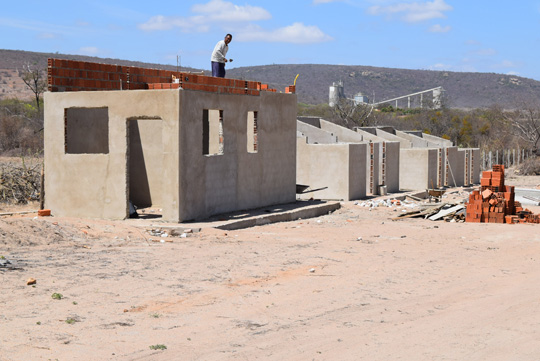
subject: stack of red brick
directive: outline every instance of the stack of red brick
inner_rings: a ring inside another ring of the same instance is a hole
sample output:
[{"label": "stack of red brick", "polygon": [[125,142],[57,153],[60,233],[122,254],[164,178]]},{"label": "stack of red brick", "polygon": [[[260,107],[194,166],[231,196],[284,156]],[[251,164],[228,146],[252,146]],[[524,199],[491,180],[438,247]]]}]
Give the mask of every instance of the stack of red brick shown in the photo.
[{"label": "stack of red brick", "polygon": [[515,201],[514,186],[506,186],[504,183],[504,165],[494,165],[491,171],[484,171],[480,183],[480,189],[471,193],[467,207],[466,222],[489,223],[540,223],[540,216],[532,214],[528,209],[523,209],[520,202]]}]

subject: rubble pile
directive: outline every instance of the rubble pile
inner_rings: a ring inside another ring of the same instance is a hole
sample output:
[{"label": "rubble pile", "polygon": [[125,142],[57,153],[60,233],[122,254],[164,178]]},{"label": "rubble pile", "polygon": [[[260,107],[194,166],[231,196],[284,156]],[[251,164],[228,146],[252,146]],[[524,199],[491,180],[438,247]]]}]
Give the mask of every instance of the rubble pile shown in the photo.
[{"label": "rubble pile", "polygon": [[494,165],[491,171],[483,171],[480,185],[480,190],[476,190],[471,193],[469,197],[469,201],[466,207],[466,222],[487,223],[540,223],[540,217],[527,209],[523,209],[521,203],[515,200],[514,186],[508,186],[504,184],[504,165]]},{"label": "rubble pile", "polygon": [[31,201],[39,200],[41,180],[40,179],[42,166],[40,163],[33,165],[26,165],[23,159],[22,165],[11,163],[4,163],[0,164],[0,203],[12,203],[25,204]]}]

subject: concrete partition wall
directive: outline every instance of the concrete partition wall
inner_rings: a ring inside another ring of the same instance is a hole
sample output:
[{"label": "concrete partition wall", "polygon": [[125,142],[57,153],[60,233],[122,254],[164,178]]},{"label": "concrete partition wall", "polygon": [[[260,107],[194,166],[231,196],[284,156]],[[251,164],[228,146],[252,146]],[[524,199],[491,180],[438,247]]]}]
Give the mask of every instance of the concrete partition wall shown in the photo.
[{"label": "concrete partition wall", "polygon": [[[107,91],[106,96],[101,92],[79,92],[45,93],[44,127],[45,205],[54,215],[114,219],[123,219],[129,215],[128,201],[130,193],[139,192],[134,198],[143,203],[150,202],[165,206],[163,199],[165,193],[170,201],[178,203],[178,178],[173,171],[178,169],[178,129],[179,101],[178,92],[172,91],[165,93],[145,91]],[[165,149],[172,156],[162,157],[156,155],[155,142]],[[71,149],[71,143],[81,143],[83,148]],[[74,128],[85,131],[78,134]],[[97,144],[98,148],[92,148],[92,144]]]},{"label": "concrete partition wall", "polygon": [[175,89],[171,90],[142,90],[45,93],[45,204],[55,215],[115,219],[123,219],[129,216],[128,199],[137,204],[163,207],[163,220],[176,222],[202,218],[221,213],[295,201],[296,169],[296,95],[262,92],[260,96],[238,95]]},{"label": "concrete partition wall", "polygon": [[434,148],[438,147],[438,144],[436,143],[431,142],[425,139],[412,134],[411,134],[401,131],[396,130],[395,133],[396,136],[403,138],[411,142],[413,148]]},{"label": "concrete partition wall", "polygon": [[365,141],[362,135],[354,131],[325,120],[323,119],[319,119],[320,128],[323,130],[337,136],[338,140],[341,142],[348,142],[352,143],[363,142]]},{"label": "concrete partition wall", "polygon": [[398,192],[400,188],[400,182],[399,184],[400,176],[400,142],[395,142],[389,141],[384,143],[386,148],[385,153],[385,162],[386,160],[385,169],[385,184],[387,187],[387,191],[391,193]]},{"label": "concrete partition wall", "polygon": [[411,149],[401,149],[400,154],[400,188],[404,190],[424,190],[436,185],[437,181],[438,159],[438,150],[433,148],[413,148]]},{"label": "concrete partition wall", "polygon": [[463,160],[463,185],[468,186],[480,183],[480,152],[479,148],[462,148],[457,150]]},{"label": "concrete partition wall", "polygon": [[438,146],[439,147],[452,147],[454,143],[450,140],[448,140],[443,138],[428,134],[418,131],[418,135],[416,132],[415,134],[429,142]]},{"label": "concrete partition wall", "polygon": [[463,178],[463,170],[458,167],[458,147],[447,147],[445,148],[441,148],[441,151],[444,152],[444,157],[445,161],[443,169],[443,180],[440,186],[445,187],[454,187],[458,186],[458,180]]},{"label": "concrete partition wall", "polygon": [[337,136],[329,132],[323,130],[310,124],[301,121],[297,121],[297,132],[301,132],[302,136],[306,137],[309,144],[328,144],[337,143],[339,140]]},{"label": "concrete partition wall", "polygon": [[320,122],[321,118],[320,117],[310,116],[298,116],[297,119],[303,123],[305,123],[318,128],[321,128]]},{"label": "concrete partition wall", "polygon": [[375,136],[382,140],[400,143],[400,148],[412,148],[412,142],[404,138],[399,137],[388,131],[388,127],[381,127],[383,128],[375,127],[363,127],[361,128],[357,128],[356,131],[363,134],[367,133]]},{"label": "concrete partition wall", "polygon": [[[385,139],[359,129],[353,131],[322,119],[320,121],[321,128],[336,134],[341,141],[352,142],[363,140],[365,142],[371,142],[373,145],[373,166],[371,166],[371,145],[368,144],[368,151],[367,156],[370,167],[367,169],[366,180],[368,188],[368,193],[375,194],[380,194],[378,186],[382,185],[386,185],[388,192],[399,192],[399,170],[400,148],[400,142],[394,141],[386,141]],[[372,171],[374,176],[372,180],[372,178]],[[390,133],[387,134],[393,137]]]},{"label": "concrete partition wall", "polygon": [[366,160],[366,144],[307,144],[305,138],[297,138],[297,184],[309,185],[311,189],[326,188],[315,192],[300,194],[298,198],[334,199],[347,200],[359,199],[365,197],[366,193],[365,173],[366,165],[362,160]]}]

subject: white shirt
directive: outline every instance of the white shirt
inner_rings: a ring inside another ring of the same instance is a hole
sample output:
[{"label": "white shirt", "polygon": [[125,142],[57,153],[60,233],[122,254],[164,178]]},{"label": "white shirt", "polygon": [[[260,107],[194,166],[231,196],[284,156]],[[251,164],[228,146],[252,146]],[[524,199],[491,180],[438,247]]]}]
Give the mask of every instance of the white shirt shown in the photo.
[{"label": "white shirt", "polygon": [[211,60],[211,61],[216,62],[225,63],[225,57],[228,51],[228,46],[223,39],[216,44],[216,45],[212,53]]}]

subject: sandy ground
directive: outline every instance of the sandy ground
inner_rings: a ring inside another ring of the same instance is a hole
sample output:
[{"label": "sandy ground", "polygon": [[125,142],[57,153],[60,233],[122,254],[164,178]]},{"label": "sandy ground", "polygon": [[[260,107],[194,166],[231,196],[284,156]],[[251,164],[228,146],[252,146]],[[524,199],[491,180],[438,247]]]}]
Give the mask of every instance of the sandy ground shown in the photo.
[{"label": "sandy ground", "polygon": [[[144,220],[106,221],[22,215],[0,217],[0,254],[13,264],[0,270],[0,360],[402,360],[538,360],[540,353],[540,225],[510,225],[437,222],[416,218],[391,221],[402,209],[361,207],[346,201],[340,210],[325,216],[234,231],[204,229],[187,237],[154,237],[146,231]],[[506,183],[524,187],[537,187],[540,177],[514,177],[509,173]],[[38,280],[35,285],[25,285],[29,277]],[[62,294],[61,300],[52,298],[53,293]],[[539,207],[528,207],[538,214]]]}]

